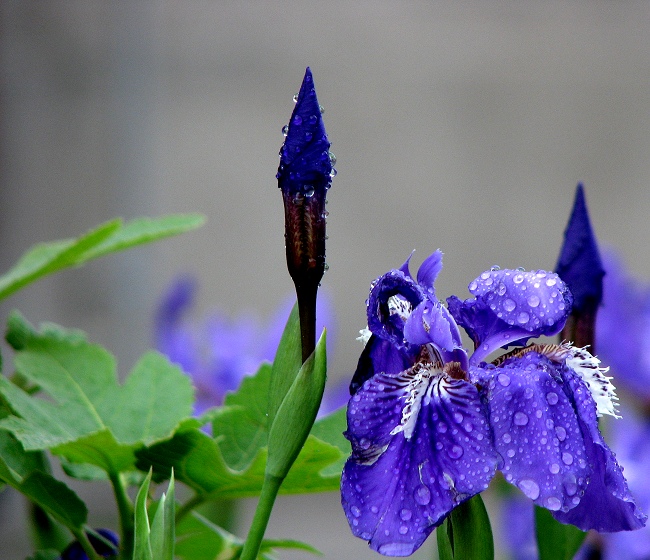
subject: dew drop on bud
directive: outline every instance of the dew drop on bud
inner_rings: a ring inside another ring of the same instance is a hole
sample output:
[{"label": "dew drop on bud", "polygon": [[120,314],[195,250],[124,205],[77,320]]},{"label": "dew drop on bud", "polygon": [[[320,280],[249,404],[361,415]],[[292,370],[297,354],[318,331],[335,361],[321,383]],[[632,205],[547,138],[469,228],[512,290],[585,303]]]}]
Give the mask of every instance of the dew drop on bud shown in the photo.
[{"label": "dew drop on bud", "polygon": [[[288,125],[284,125],[282,128],[282,134],[286,137],[288,134],[289,127]],[[279,154],[282,155],[282,153]]]}]

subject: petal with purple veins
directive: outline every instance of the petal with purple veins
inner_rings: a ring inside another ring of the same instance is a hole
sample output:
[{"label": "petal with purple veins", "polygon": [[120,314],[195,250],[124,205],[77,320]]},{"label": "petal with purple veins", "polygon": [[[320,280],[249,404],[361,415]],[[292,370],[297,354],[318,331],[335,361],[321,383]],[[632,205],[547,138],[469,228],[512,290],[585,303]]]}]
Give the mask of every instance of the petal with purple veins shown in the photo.
[{"label": "petal with purple veins", "polygon": [[558,366],[537,352],[529,352],[523,356],[510,358],[498,367],[484,370],[480,373],[473,371],[473,375],[481,378],[486,387],[491,426],[494,434],[495,447],[501,456],[504,464],[500,467],[507,481],[516,486],[535,503],[552,511],[569,511],[580,503],[581,496],[588,486],[590,471],[583,435],[572,403],[564,392]]},{"label": "petal with purple veins", "polygon": [[344,469],[341,484],[343,506],[353,534],[369,541],[371,548],[388,556],[406,556],[416,550],[431,532],[455,506],[485,489],[494,474],[496,461],[483,406],[475,387],[467,382],[451,379],[421,363],[395,377],[379,374],[369,380],[351,400],[348,409],[348,429],[346,435],[352,444],[353,452]]}]

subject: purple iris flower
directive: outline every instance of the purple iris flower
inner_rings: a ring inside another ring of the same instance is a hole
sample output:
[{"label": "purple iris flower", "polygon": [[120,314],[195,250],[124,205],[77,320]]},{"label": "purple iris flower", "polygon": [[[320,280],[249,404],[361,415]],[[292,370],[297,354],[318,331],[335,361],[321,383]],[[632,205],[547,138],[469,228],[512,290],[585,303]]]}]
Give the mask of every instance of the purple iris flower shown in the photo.
[{"label": "purple iris flower", "polygon": [[[288,300],[282,304],[268,324],[263,324],[259,317],[250,313],[243,313],[234,318],[215,312],[203,323],[191,318],[190,313],[194,305],[198,286],[194,278],[182,277],[175,280],[163,297],[156,313],[155,326],[155,347],[173,362],[177,364],[191,377],[196,389],[195,414],[200,414],[209,408],[222,404],[225,393],[236,389],[244,377],[255,373],[263,361],[272,361],[294,301]],[[328,349],[334,345],[333,313],[329,298],[321,294],[317,302],[318,326],[320,332],[324,326],[328,326]],[[332,410],[345,403],[334,387],[325,394],[322,409]]]},{"label": "purple iris flower", "polygon": [[[98,529],[97,532],[105,539],[113,545],[111,546],[88,532],[88,538],[96,553],[105,558],[116,558],[118,552],[119,540],[116,534],[112,531],[105,529]],[[60,560],[88,560],[88,556],[78,541],[74,541],[61,553]]]},{"label": "purple iris flower", "polygon": [[[415,278],[410,275],[408,262],[372,283],[367,306],[368,320],[367,343],[352,381],[346,437],[351,441],[352,454],[345,465],[342,478],[342,503],[353,533],[368,541],[372,549],[389,556],[411,555],[457,505],[486,489],[497,468],[532,501],[550,510],[558,520],[586,529],[617,531],[642,527],[646,518],[636,508],[616,460],[597,429],[597,416],[615,413],[615,392],[597,358],[568,344],[556,345],[527,344],[529,339],[558,334],[571,310],[572,295],[562,280],[553,272],[490,269],[469,284],[473,297],[464,301],[452,296],[444,307],[435,295],[434,282],[442,267],[442,253],[438,250],[424,261]],[[476,346],[471,356],[462,346],[459,325],[466,330]],[[508,345],[519,347],[487,364],[484,360],[490,354]]]}]

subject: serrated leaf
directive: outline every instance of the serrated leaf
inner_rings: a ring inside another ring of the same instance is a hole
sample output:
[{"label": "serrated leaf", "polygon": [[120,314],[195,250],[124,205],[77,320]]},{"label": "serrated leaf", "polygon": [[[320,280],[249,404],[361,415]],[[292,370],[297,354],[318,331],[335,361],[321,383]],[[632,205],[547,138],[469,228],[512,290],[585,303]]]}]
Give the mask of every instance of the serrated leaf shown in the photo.
[{"label": "serrated leaf", "polygon": [[351,446],[349,441],[344,437],[343,433],[347,428],[346,405],[317,420],[311,430],[311,434],[320,440],[335,446],[341,450],[342,455],[339,461],[335,462],[322,471],[322,475],[330,475],[341,474],[345,462],[351,453]]},{"label": "serrated leaf", "polygon": [[549,510],[535,505],[535,519],[536,537],[540,560],[572,560],[586,537],[587,533],[582,531],[575,526],[561,523],[554,518]]},{"label": "serrated leaf", "polygon": [[236,392],[228,393],[224,400],[224,406],[212,422],[212,429],[213,437],[217,440],[224,459],[230,468],[237,470],[242,470],[248,467],[261,447],[266,446],[267,440],[268,418],[266,412],[268,402],[269,386],[271,374],[271,364],[263,363],[255,375],[244,377]]},{"label": "serrated leaf", "polygon": [[11,322],[20,344],[15,357],[16,368],[22,376],[40,387],[42,392],[50,396],[51,400],[30,395],[0,376],[0,391],[16,415],[0,419],[0,427],[13,433],[27,450],[51,449],[71,461],[89,463],[112,473],[133,469],[135,449],[170,436],[182,420],[191,414],[193,392],[189,378],[160,354],[153,352],[144,355],[123,385],[118,385],[114,358],[104,349],[81,340],[76,332],[68,339],[64,331],[37,333],[23,320],[14,315]]},{"label": "serrated leaf", "polygon": [[98,257],[196,228],[203,223],[203,217],[196,215],[179,215],[175,216],[165,216],[157,219],[143,218],[137,219],[124,225],[121,220],[117,219],[104,223],[75,239],[68,239],[38,244],[26,252],[10,270],[0,276],[0,299],[4,298],[32,282],[42,277],[72,266],[77,266]]},{"label": "serrated leaf", "polygon": [[[198,429],[175,434],[171,439],[136,452],[138,467],[143,470],[153,467],[155,476],[165,478],[173,466],[176,478],[191,487],[200,494],[208,494],[213,498],[239,498],[259,495],[264,477],[266,458],[266,448],[261,448],[247,469],[240,471],[231,470],[225,462],[218,445],[211,437]],[[339,449],[319,440],[313,436],[309,436],[281,488],[279,493],[305,493],[338,490],[340,482],[340,474],[324,475],[322,471],[333,462],[340,460],[342,453]]]},{"label": "serrated leaf", "polygon": [[491,527],[488,515],[481,496],[478,494],[453,509],[449,518],[452,525],[453,545],[453,560],[494,560],[494,545]]}]

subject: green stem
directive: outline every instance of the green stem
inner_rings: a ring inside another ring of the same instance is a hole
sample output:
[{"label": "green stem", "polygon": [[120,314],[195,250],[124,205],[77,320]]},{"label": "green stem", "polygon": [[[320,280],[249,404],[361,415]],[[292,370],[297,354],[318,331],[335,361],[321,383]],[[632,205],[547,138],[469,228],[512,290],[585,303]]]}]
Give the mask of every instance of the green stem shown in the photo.
[{"label": "green stem", "polygon": [[182,505],[177,511],[175,517],[176,523],[180,522],[182,519],[194,509],[205,501],[206,499],[205,495],[196,494]]},{"label": "green stem", "polygon": [[256,560],[273,507],[277,495],[284,478],[269,475],[265,475],[260,497],[248,535],[241,554],[240,560]]},{"label": "green stem", "polygon": [[122,547],[122,556],[128,559],[132,558],[134,541],[134,509],[133,504],[127,493],[123,476],[119,473],[110,473],[110,479],[118,508],[120,523]]},{"label": "green stem", "polygon": [[89,560],[102,560],[102,557],[96,552],[84,530],[74,530],[73,533],[77,540],[84,550]]}]

